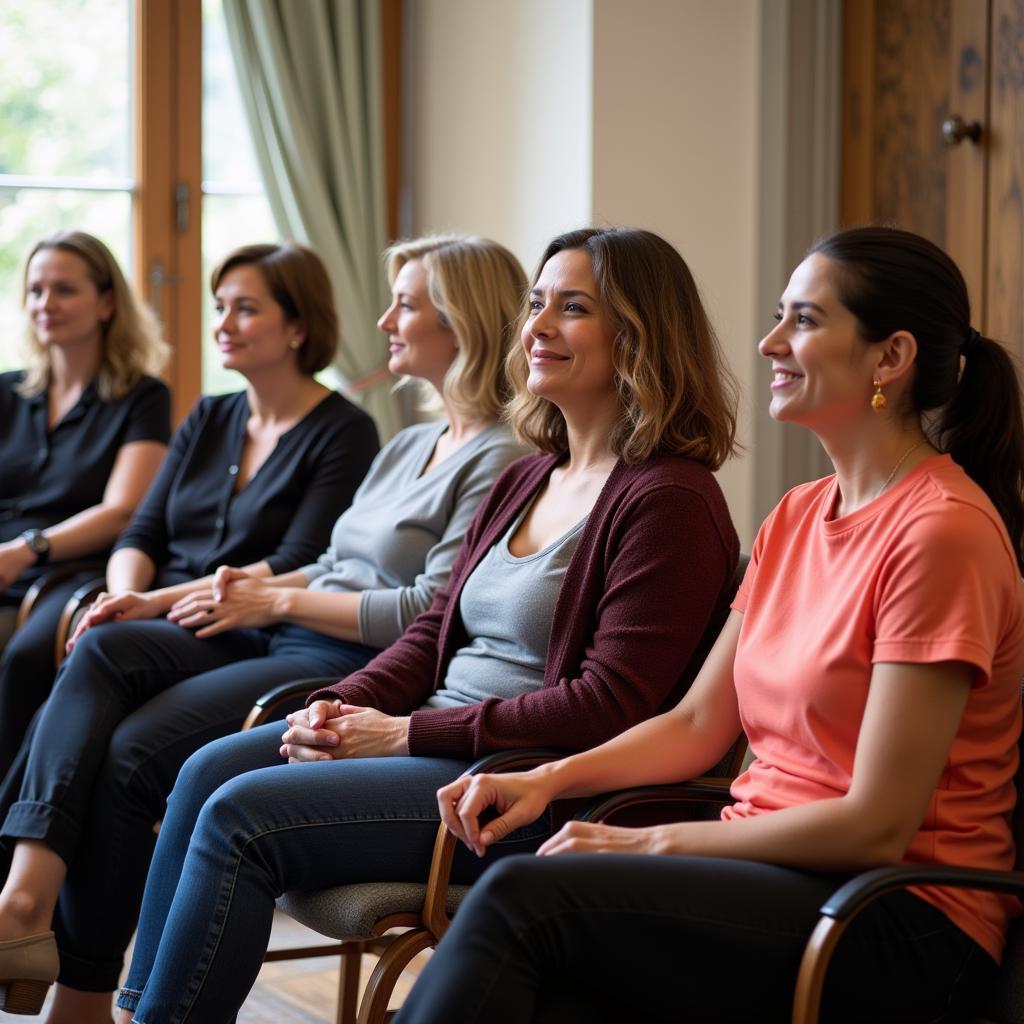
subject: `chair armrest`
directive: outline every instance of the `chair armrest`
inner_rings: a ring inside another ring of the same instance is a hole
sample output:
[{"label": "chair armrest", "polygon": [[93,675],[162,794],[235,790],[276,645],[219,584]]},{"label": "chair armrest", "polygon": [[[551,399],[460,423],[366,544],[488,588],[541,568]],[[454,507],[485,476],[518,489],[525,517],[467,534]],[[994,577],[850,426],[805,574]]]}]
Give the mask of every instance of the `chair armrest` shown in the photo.
[{"label": "chair armrest", "polygon": [[[438,828],[427,883],[422,916],[425,927],[439,940],[449,926],[450,919],[446,911],[446,898],[457,840],[442,822]],[[496,752],[480,758],[468,768],[466,774],[492,773],[525,770],[567,756],[564,750],[523,749]]]},{"label": "chair armrest", "polygon": [[106,578],[101,575],[86,581],[75,590],[64,605],[54,637],[54,659],[55,667],[59,668],[65,657],[65,650],[68,639],[76,627],[82,614],[106,586]]},{"label": "chair armrest", "polygon": [[1024,897],[1024,871],[1008,872],[932,864],[911,864],[876,868],[858,875],[841,886],[820,908],[820,914],[838,920],[850,920],[877,898],[895,890],[917,885],[933,885],[1009,892]]},{"label": "chair armrest", "polygon": [[22,626],[39,600],[55,587],[81,573],[102,573],[104,566],[103,561],[86,560],[65,563],[51,568],[34,581],[25,594],[19,606],[16,623],[17,629]]},{"label": "chair armrest", "polygon": [[640,805],[664,803],[700,803],[711,802],[723,804],[730,802],[729,787],[732,779],[716,777],[699,777],[684,783],[634,788],[617,791],[603,795],[575,816],[578,821],[602,822],[617,812]]},{"label": "chair armrest", "polygon": [[338,682],[337,676],[293,680],[278,685],[267,691],[257,699],[244,721],[240,731],[247,731],[274,719],[278,711],[284,706],[295,705],[294,711],[303,706],[306,697],[313,692]]},{"label": "chair armrest", "polygon": [[836,890],[820,908],[821,917],[807,943],[798,974],[792,1019],[792,1024],[817,1024],[825,977],[834,950],[845,930],[859,914],[875,900],[887,893],[914,885],[934,885],[1011,892],[1024,897],[1024,871],[1006,872],[931,864],[912,864],[882,867],[859,874]]}]

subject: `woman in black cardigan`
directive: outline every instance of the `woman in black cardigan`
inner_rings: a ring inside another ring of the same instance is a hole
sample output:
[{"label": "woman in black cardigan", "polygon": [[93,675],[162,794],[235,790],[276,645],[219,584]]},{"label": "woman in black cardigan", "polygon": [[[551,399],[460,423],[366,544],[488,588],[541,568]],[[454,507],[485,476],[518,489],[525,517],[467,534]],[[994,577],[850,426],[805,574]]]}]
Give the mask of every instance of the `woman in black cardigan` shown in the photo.
[{"label": "woman in black cardigan", "polygon": [[[91,796],[54,745],[53,738],[83,725],[75,695],[106,686],[111,710],[124,716],[143,706],[154,715],[161,715],[159,684],[146,687],[132,671],[131,659],[152,655],[170,666],[168,648],[157,639],[144,650],[119,638],[121,621],[162,616],[181,596],[210,585],[212,572],[221,564],[241,565],[254,577],[286,572],[312,561],[326,545],[334,521],[349,503],[379,447],[373,421],[347,400],[318,383],[313,375],[329,363],[336,349],[337,325],[330,282],[321,261],[309,250],[290,244],[249,246],[235,251],[213,272],[212,285],[218,312],[213,331],[224,366],[239,371],[249,383],[245,392],[201,399],[174,437],[166,461],[131,526],[119,540],[107,566],[109,594],[101,596],[88,624],[114,623],[82,633],[60,672],[53,690],[0,789],[0,815],[6,813],[5,836],[14,848],[7,883],[30,877],[34,893],[58,891],[44,881],[65,875],[66,865],[59,852],[77,829],[76,823],[47,804],[47,785],[56,784],[86,803]],[[237,661],[266,653],[256,631],[239,631],[209,643],[235,644]],[[95,1015],[88,999],[98,994],[67,989],[64,995],[80,1003],[61,1007],[62,1020],[84,1021]],[[98,659],[109,657],[126,686],[112,686],[113,672],[97,671]],[[181,632],[174,622],[150,622],[147,626]],[[104,744],[91,744],[89,755],[103,759]],[[39,907],[18,906],[11,913],[32,913]]]}]

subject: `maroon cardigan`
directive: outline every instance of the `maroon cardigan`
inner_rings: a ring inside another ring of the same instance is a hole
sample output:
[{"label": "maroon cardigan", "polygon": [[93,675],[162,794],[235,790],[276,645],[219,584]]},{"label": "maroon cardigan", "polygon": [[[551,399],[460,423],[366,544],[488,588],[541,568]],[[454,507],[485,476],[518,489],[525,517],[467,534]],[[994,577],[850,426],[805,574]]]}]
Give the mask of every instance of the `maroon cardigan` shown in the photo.
[{"label": "maroon cardigan", "polygon": [[410,754],[471,759],[496,750],[542,746],[575,751],[590,748],[674,704],[690,685],[707,652],[699,643],[709,621],[726,609],[738,555],[738,539],[718,485],[708,468],[681,456],[656,456],[636,465],[617,462],[589,515],[566,572],[553,615],[544,680],[541,689],[506,700],[495,698],[459,708],[422,708],[423,703],[442,685],[450,659],[468,640],[459,611],[459,597],[467,577],[541,487],[563,456],[531,455],[508,466],[480,506],[454,562],[449,584],[437,590],[431,607],[416,618],[401,638],[365,666],[332,686],[313,693],[308,699],[341,699],[351,705],[372,707],[391,715],[411,715],[408,743]]}]

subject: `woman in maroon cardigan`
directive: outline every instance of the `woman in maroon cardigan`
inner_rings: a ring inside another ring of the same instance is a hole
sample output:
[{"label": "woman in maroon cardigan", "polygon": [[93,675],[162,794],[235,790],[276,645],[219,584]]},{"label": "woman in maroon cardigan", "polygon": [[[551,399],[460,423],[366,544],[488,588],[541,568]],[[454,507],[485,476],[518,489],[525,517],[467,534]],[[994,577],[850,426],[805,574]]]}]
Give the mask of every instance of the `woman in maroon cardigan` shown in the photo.
[{"label": "woman in maroon cardigan", "polygon": [[[509,414],[518,433],[544,452],[516,462],[500,478],[469,529],[448,585],[395,645],[341,683],[312,695],[307,709],[291,717],[282,741],[278,724],[210,744],[186,762],[168,806],[147,887],[132,969],[120,999],[123,1021],[228,1021],[235,1015],[260,967],[276,896],[287,890],[425,875],[438,819],[435,790],[461,773],[472,758],[490,751],[541,744],[569,750],[587,749],[671,705],[688,686],[701,659],[699,638],[726,595],[738,554],[737,538],[712,473],[733,450],[735,392],[686,264],[670,245],[647,231],[579,230],[552,241],[541,261],[508,365],[517,393]],[[510,837],[494,855],[535,848],[548,832],[544,825]],[[470,880],[482,869],[467,857],[456,862],[455,879]]]}]

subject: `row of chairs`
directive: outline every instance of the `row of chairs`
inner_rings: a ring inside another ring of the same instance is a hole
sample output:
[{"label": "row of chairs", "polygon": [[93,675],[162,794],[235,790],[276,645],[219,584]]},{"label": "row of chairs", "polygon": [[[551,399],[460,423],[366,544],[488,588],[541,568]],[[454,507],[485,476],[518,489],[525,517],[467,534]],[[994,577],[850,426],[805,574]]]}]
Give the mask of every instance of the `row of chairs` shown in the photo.
[{"label": "row of chairs", "polygon": [[[307,892],[290,892],[278,899],[278,909],[335,942],[326,945],[269,951],[267,962],[327,955],[340,956],[336,1024],[384,1024],[392,1014],[387,1008],[399,977],[416,955],[437,944],[470,888],[449,882],[456,839],[440,824],[427,881],[363,883]],[[844,931],[872,901],[887,892],[916,885],[936,884],[1010,892],[1024,898],[1024,807],[1019,799],[1014,819],[1018,871],[997,872],[929,865],[903,865],[864,872],[838,889],[821,908],[821,918],[808,942],[796,984],[792,1024],[816,1024],[828,964]],[[597,799],[577,815],[581,820],[620,823],[685,820],[714,813],[729,800],[729,785],[740,770],[747,750],[743,737],[709,776],[682,784],[625,790]],[[1024,918],[1012,925],[1000,975],[978,1024],[1020,1024],[1024,1019]],[[302,680],[280,685],[257,699],[242,729],[258,726],[302,705],[303,697],[326,680]],[[470,767],[469,773],[525,770],[563,755],[555,750],[502,751],[482,758]],[[56,663],[62,661],[64,641],[85,609],[104,585],[98,576],[78,589],[66,606],[55,649]],[[88,568],[78,563],[45,575],[26,596],[19,614],[19,625],[45,590]],[[380,956],[360,1000],[359,985],[361,957],[366,952]],[[1024,737],[1017,781],[1018,792],[1024,798]],[[709,648],[722,624],[720,620],[710,624],[705,640]],[[737,586],[747,563],[743,557],[734,579]]]}]

